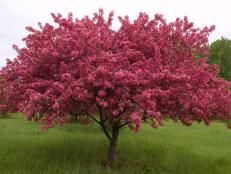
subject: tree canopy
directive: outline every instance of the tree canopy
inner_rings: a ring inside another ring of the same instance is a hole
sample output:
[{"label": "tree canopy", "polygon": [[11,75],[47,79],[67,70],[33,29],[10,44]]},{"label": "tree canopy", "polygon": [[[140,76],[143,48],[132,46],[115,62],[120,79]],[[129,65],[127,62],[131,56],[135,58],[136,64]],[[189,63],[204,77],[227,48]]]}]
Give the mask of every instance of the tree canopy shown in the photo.
[{"label": "tree canopy", "polygon": [[9,112],[13,112],[16,111],[16,108],[13,106],[11,104],[8,100],[7,97],[7,83],[4,77],[0,76],[0,117],[3,116],[9,115],[8,114]]}]

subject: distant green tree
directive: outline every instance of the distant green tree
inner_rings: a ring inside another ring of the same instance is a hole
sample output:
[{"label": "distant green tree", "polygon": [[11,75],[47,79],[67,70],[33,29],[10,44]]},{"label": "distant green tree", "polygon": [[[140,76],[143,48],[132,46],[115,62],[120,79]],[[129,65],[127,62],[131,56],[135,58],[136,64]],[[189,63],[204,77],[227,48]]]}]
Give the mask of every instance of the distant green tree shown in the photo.
[{"label": "distant green tree", "polygon": [[227,80],[231,80],[231,40],[226,38],[223,38],[222,36],[222,38],[215,41],[210,45],[210,49],[209,62],[211,64],[218,64],[220,67],[220,76]]}]

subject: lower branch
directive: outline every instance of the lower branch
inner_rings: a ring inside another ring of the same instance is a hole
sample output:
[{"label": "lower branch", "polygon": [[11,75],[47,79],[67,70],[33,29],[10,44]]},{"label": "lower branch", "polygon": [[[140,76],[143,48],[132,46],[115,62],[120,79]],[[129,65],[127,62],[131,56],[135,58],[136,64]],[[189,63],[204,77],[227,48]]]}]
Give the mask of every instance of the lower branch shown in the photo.
[{"label": "lower branch", "polygon": [[128,125],[129,123],[130,125],[130,122],[126,122],[124,123],[120,125],[119,124],[119,128],[121,128]]},{"label": "lower branch", "polygon": [[100,121],[99,121],[93,116],[88,113],[85,114],[97,123],[100,124]]},{"label": "lower branch", "polygon": [[110,142],[112,139],[112,137],[109,132],[104,123],[100,124],[100,125],[102,128],[104,132],[104,133]]},{"label": "lower branch", "polygon": [[100,125],[104,132],[109,141],[111,141],[111,136],[107,128],[106,127],[105,123],[104,125],[105,122],[101,120],[99,121],[94,117],[91,115],[87,113],[87,116],[91,118],[93,120]]}]

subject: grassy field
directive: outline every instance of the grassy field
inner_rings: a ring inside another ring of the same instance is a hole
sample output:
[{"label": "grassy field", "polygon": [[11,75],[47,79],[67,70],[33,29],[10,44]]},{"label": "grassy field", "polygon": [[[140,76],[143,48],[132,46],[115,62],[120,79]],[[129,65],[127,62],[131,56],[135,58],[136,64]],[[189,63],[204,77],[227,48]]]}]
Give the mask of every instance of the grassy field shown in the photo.
[{"label": "grassy field", "polygon": [[106,157],[107,149],[107,140],[97,125],[91,125],[85,126],[74,123],[65,126],[61,128],[58,127],[45,132],[40,131],[40,125],[33,122],[29,122],[25,119],[18,116],[6,118],[0,118],[0,174],[97,174],[102,174],[106,173],[111,174],[119,173],[140,174],[146,173],[171,174],[231,174],[231,130],[227,129],[223,123],[215,122],[209,128],[201,124],[195,124],[190,128],[184,126],[179,123],[166,122],[164,126],[156,130],[145,124],[138,134],[127,129],[122,129],[119,139],[119,147],[118,160],[114,168],[112,169],[102,167],[101,162]]}]

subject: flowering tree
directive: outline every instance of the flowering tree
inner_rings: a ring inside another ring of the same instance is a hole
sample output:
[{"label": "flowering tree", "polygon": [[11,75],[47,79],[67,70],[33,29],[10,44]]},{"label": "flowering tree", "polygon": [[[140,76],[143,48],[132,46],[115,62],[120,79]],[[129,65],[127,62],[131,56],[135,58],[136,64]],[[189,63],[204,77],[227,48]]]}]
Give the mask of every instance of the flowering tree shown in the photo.
[{"label": "flowering tree", "polygon": [[12,112],[17,111],[15,109],[7,99],[7,86],[6,81],[0,74],[0,117],[3,116],[7,116],[9,112]]},{"label": "flowering tree", "polygon": [[[192,121],[203,121],[207,126],[212,119],[230,119],[231,107],[231,95],[228,89],[229,83],[218,77],[218,68],[214,65],[205,64],[208,53],[208,35],[215,27],[195,29],[192,23],[188,21],[187,17],[169,23],[159,14],[155,15],[153,19],[149,19],[148,14],[140,13],[137,19],[131,22],[128,17],[123,18],[119,17],[122,26],[116,31],[111,28],[113,13],[110,13],[106,21],[103,16],[103,11],[99,10],[92,19],[87,16],[81,19],[74,19],[70,13],[67,18],[63,18],[60,14],[52,16],[56,25],[47,24],[43,25],[39,24],[39,29],[27,27],[30,34],[24,39],[26,46],[20,49],[14,46],[18,54],[14,61],[9,61],[2,71],[8,83],[7,93],[9,101],[20,111],[24,113],[28,119],[42,120],[44,130],[53,127],[55,123],[64,124],[72,115],[92,120],[101,126],[104,133],[109,141],[109,150],[106,164],[110,165],[115,160],[116,146],[120,128],[127,126],[136,132],[141,126],[142,120],[149,120],[150,125],[155,128],[163,124],[164,118],[179,120],[186,125],[191,125]],[[202,55],[199,60],[196,55]]]}]

